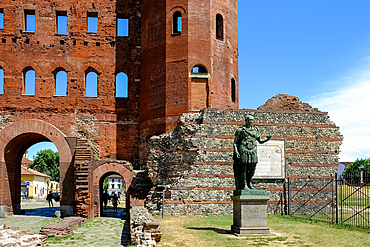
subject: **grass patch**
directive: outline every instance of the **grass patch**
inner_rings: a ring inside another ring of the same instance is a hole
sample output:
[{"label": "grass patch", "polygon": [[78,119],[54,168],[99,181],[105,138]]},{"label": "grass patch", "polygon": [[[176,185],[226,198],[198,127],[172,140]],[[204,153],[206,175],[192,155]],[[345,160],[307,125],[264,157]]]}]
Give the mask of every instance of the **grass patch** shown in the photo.
[{"label": "grass patch", "polygon": [[53,237],[47,237],[47,242],[53,244],[58,244],[62,242],[62,239],[61,238]]},{"label": "grass patch", "polygon": [[367,246],[370,241],[370,230],[346,225],[334,225],[323,222],[287,216],[282,216],[268,215],[268,225],[271,231],[277,235],[270,236],[243,238],[238,238],[228,232],[232,224],[232,216],[217,216],[199,217],[195,216],[177,217],[166,216],[166,218],[156,217],[161,224],[162,234],[162,238],[161,242],[162,246],[194,246],[195,242],[197,247],[208,246],[206,247],[226,246],[230,247],[237,246]]}]

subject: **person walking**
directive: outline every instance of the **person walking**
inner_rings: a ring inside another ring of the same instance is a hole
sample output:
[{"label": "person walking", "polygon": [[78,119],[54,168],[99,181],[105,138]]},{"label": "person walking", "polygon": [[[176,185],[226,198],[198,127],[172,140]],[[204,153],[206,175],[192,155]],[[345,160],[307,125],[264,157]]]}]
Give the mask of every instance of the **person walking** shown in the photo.
[{"label": "person walking", "polygon": [[104,190],[102,195],[102,199],[104,206],[104,211],[108,210],[107,209],[108,197],[109,197],[107,191],[108,190]]},{"label": "person walking", "polygon": [[49,203],[49,209],[51,204],[51,207],[53,207],[52,195],[51,192],[49,192],[46,199]]},{"label": "person walking", "polygon": [[114,193],[113,197],[112,198],[112,202],[114,209],[115,212],[117,212],[117,207],[119,202],[118,198],[117,193]]}]

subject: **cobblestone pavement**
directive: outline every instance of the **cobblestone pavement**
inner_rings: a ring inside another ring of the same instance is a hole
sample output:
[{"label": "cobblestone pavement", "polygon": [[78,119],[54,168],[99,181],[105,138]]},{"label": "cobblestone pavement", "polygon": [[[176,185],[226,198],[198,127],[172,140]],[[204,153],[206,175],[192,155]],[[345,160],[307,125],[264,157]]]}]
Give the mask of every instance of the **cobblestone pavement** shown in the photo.
[{"label": "cobblestone pavement", "polygon": [[45,225],[50,224],[56,222],[61,219],[53,218],[55,211],[59,211],[59,203],[54,203],[54,208],[49,208],[48,203],[44,200],[45,201],[27,200],[22,201],[21,206],[21,210],[25,210],[25,215],[15,215],[9,216],[5,218],[0,218],[0,223],[4,224],[8,227],[19,227],[19,229],[27,230],[33,233],[39,233],[40,229]]},{"label": "cobblestone pavement", "polygon": [[[110,217],[105,217],[90,219],[86,221],[86,224],[76,229],[72,235],[62,239],[58,238],[48,238],[47,245],[56,247],[65,245],[78,247],[85,246],[127,246],[127,238],[126,231],[127,227],[124,220],[121,219],[124,209],[119,207],[119,212],[114,212],[109,206],[105,215]],[[19,229],[24,229],[34,233],[39,233],[40,229],[45,225],[53,223],[61,220],[52,217],[55,211],[59,210],[59,203],[54,203],[54,208],[49,208],[47,201],[27,200],[23,200],[20,208],[25,211],[25,215],[14,215],[4,218],[0,218],[0,223],[6,224],[9,227],[19,227]]]},{"label": "cobblestone pavement", "polygon": [[127,242],[128,236],[126,233],[126,226],[124,226],[124,221],[117,218],[98,218],[90,219],[82,226],[74,230],[73,236],[69,236],[63,239],[55,238],[48,238],[47,245],[52,247],[73,246],[77,247],[84,246],[88,247],[89,246],[108,246],[127,246]]},{"label": "cobblestone pavement", "polygon": [[60,202],[53,202],[53,207],[49,207],[48,201],[44,200],[36,200],[32,199],[30,200],[22,200],[21,205],[21,210],[25,211],[24,215],[27,216],[36,216],[49,217],[53,217],[55,212],[60,210]]}]

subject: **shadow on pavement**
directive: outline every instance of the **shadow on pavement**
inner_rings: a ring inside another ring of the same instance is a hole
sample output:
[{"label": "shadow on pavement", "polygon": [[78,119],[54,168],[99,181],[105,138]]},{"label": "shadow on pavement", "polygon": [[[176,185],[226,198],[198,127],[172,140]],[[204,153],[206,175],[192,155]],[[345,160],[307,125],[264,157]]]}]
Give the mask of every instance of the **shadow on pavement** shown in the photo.
[{"label": "shadow on pavement", "polygon": [[108,206],[106,210],[103,210],[103,212],[101,216],[104,217],[114,218],[125,219],[126,215],[126,213],[125,209],[121,208],[117,208],[119,209],[115,212],[113,208]]},{"label": "shadow on pavement", "polygon": [[52,217],[53,217],[55,213],[55,211],[60,211],[60,203],[58,202],[54,202],[53,205],[55,207],[49,207],[48,202],[45,200],[39,200],[32,199],[28,200],[22,200],[21,203],[21,215],[30,216]]},{"label": "shadow on pavement", "polygon": [[130,222],[126,220],[124,224],[124,226],[122,230],[121,241],[121,245],[124,246],[128,246],[130,243]]},{"label": "shadow on pavement", "polygon": [[55,213],[55,211],[59,211],[61,209],[58,207],[44,207],[42,208],[26,209],[22,209],[22,215],[29,216],[38,216],[49,217],[53,217]]}]

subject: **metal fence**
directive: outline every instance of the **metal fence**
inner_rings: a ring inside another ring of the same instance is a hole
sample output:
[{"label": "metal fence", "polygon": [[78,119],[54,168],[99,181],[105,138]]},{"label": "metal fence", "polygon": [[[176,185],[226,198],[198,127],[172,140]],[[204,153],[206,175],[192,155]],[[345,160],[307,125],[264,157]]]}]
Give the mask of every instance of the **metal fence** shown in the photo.
[{"label": "metal fence", "polygon": [[365,228],[370,227],[370,174],[366,172],[361,172],[357,174],[348,174],[339,178],[335,174],[327,179],[319,178],[314,178],[294,179],[288,178],[285,183],[283,191],[280,196],[280,201],[275,210],[276,214],[288,215],[333,223],[338,223],[352,225]]},{"label": "metal fence", "polygon": [[366,228],[370,226],[370,186],[370,174],[367,172],[360,172],[360,174],[347,174],[339,178],[337,184],[337,193],[338,211],[337,222],[339,223],[353,225]]}]

